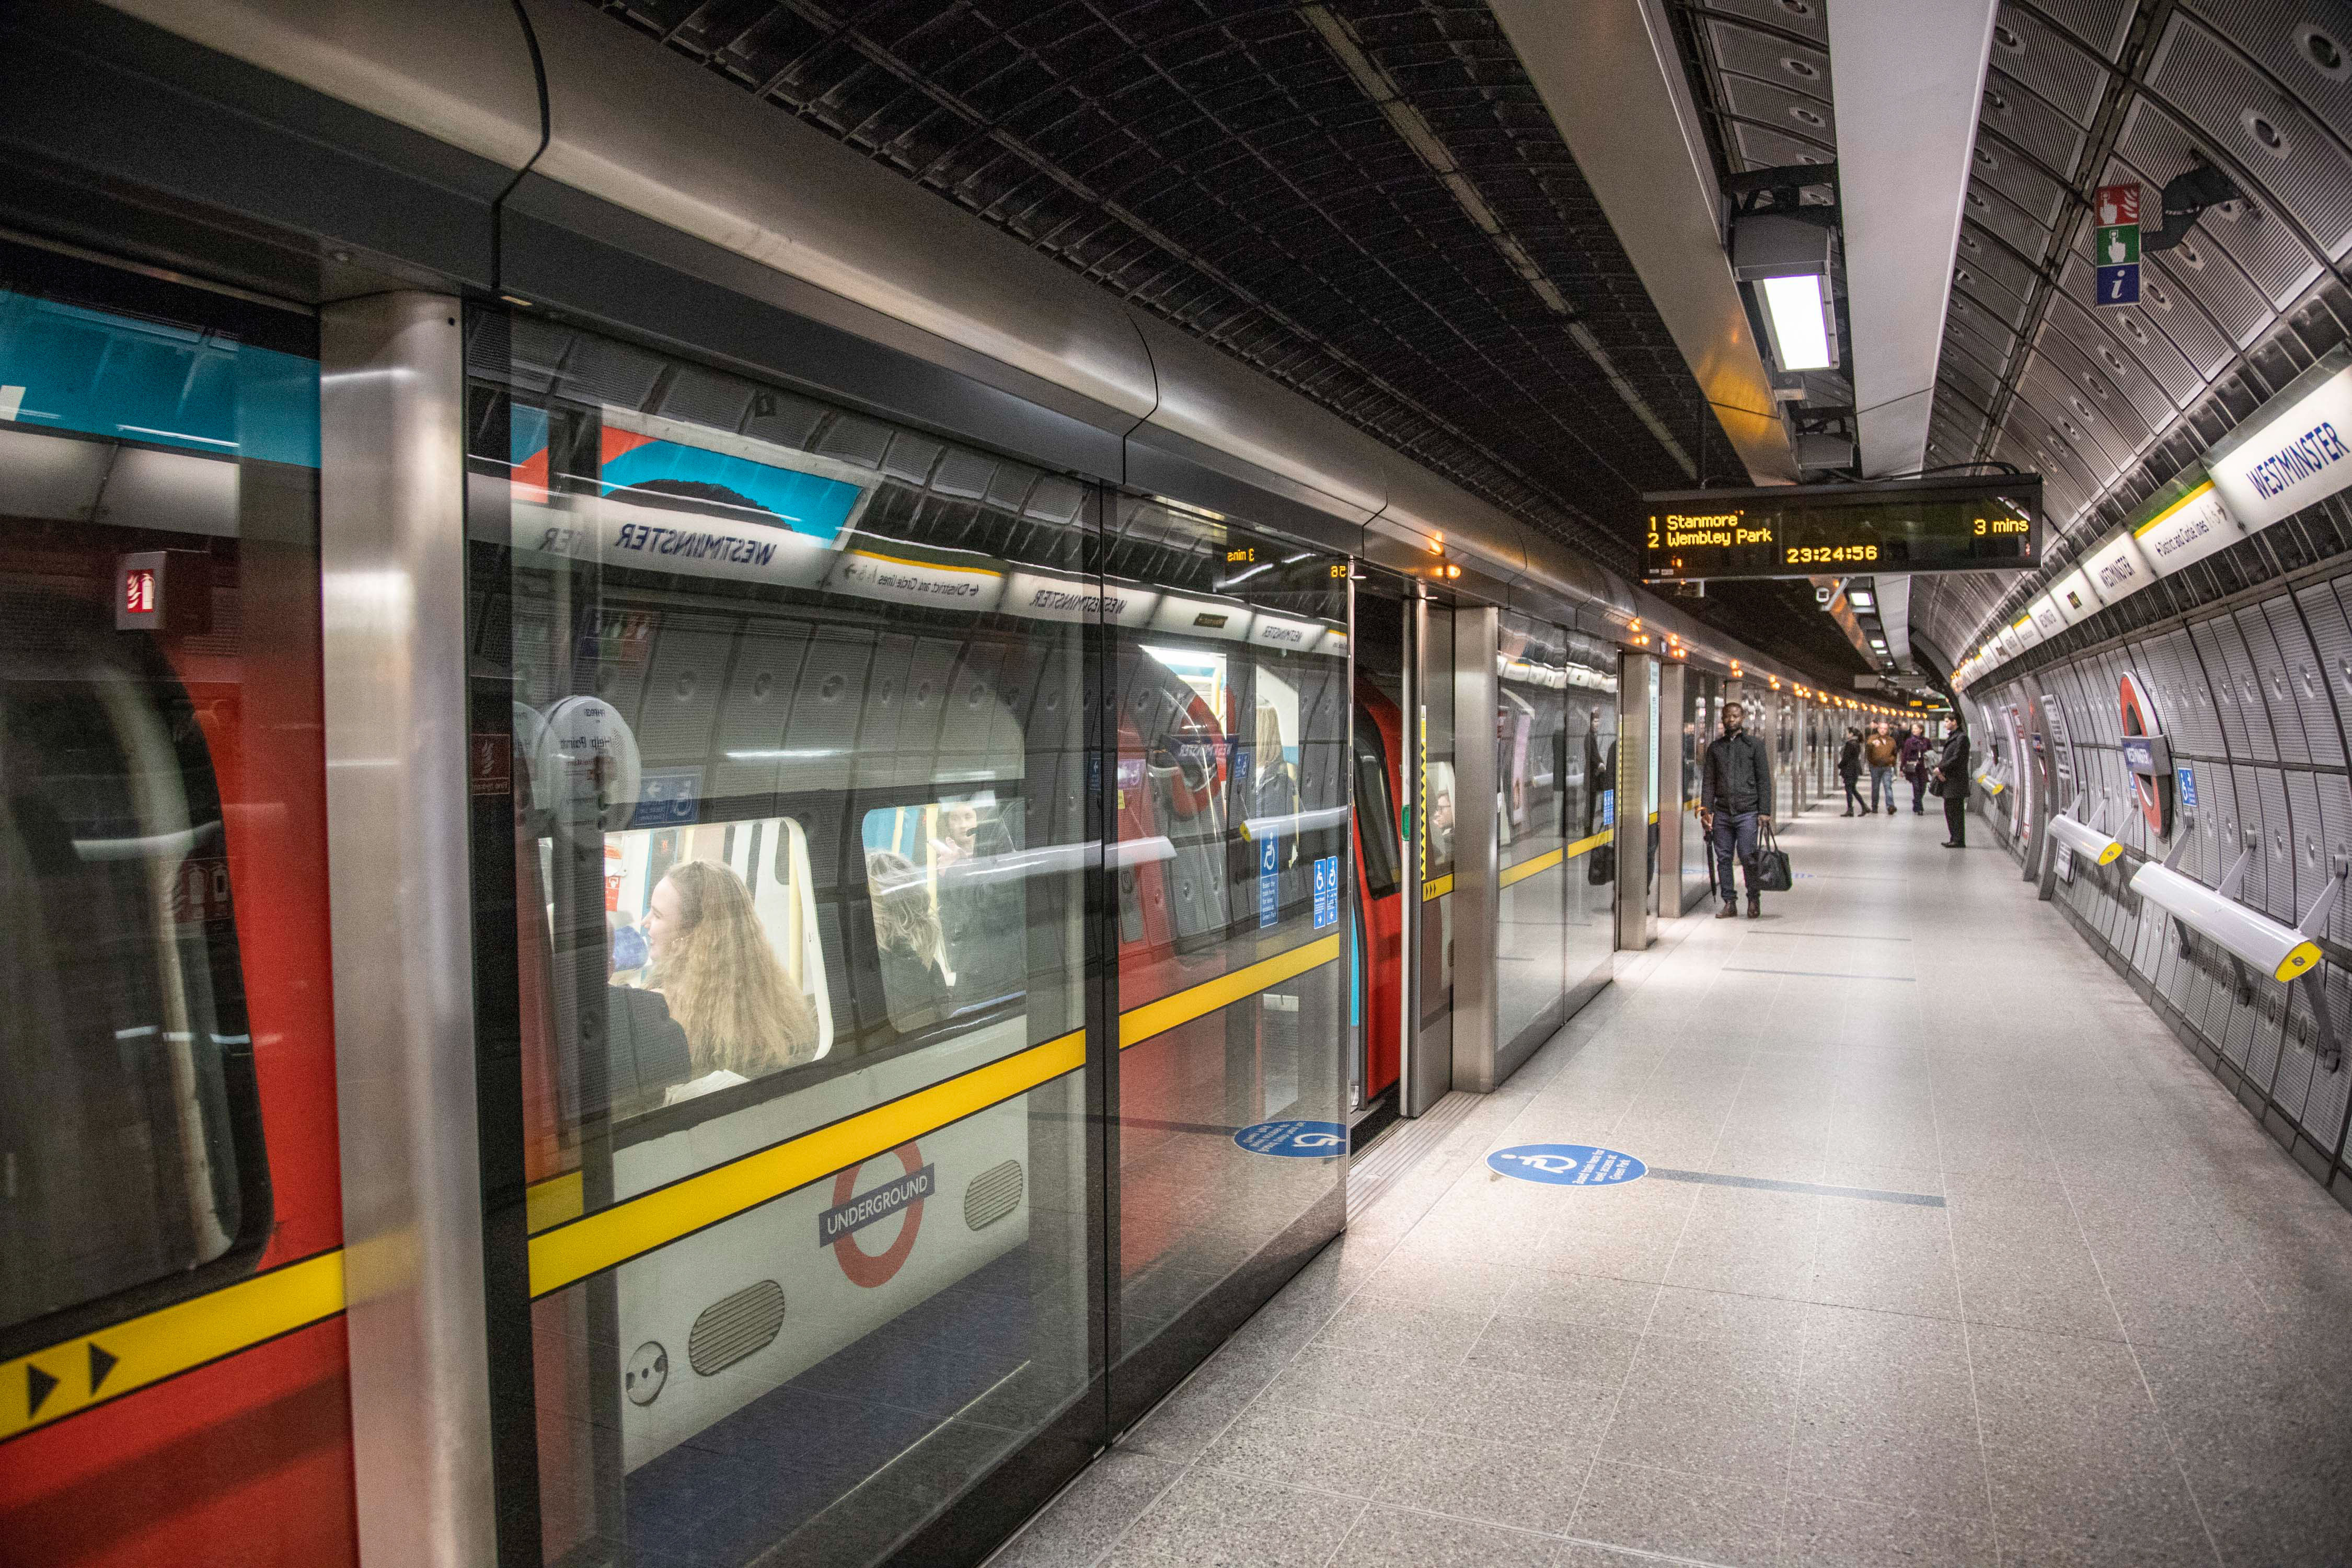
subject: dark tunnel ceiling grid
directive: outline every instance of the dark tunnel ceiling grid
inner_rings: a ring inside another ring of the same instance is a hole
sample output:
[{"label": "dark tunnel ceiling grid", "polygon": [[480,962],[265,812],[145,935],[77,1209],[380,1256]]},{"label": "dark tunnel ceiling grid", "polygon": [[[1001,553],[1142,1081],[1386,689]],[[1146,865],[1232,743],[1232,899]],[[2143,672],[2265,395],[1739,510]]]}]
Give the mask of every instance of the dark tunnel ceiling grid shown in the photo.
[{"label": "dark tunnel ceiling grid", "polygon": [[[1129,300],[1275,377],[1562,544],[1636,576],[1641,490],[1688,487],[1692,477],[1608,384],[1591,358],[1358,82],[1298,5],[1213,0],[883,0],[859,6],[796,0],[584,0],[971,211]],[[1390,79],[1645,405],[1712,480],[1745,482],[1740,465],[1527,76],[1486,5],[1425,0],[1327,0],[1370,59]],[[1687,607],[1765,652],[1819,671],[1864,668],[1801,584],[1726,584]]]}]

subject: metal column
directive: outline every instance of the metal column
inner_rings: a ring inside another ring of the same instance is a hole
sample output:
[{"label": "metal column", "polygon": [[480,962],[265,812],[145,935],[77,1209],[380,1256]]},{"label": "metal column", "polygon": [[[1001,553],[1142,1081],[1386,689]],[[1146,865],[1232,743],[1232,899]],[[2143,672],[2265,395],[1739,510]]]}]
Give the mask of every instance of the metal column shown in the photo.
[{"label": "metal column", "polygon": [[322,312],[320,505],[330,897],[352,1415],[359,1538],[366,1568],[473,1568],[496,1560],[469,919],[467,699],[464,649],[464,374],[457,300],[404,291],[332,305]]},{"label": "metal column", "polygon": [[1618,774],[1615,785],[1615,817],[1617,948],[1640,952],[1650,944],[1654,929],[1649,895],[1652,873],[1646,801],[1655,738],[1651,730],[1651,695],[1657,675],[1656,661],[1649,656],[1628,653],[1620,656]]},{"label": "metal column", "polygon": [[1453,1073],[1455,1088],[1488,1093],[1497,1085],[1495,1003],[1497,976],[1497,787],[1496,727],[1499,612],[1492,606],[1465,605],[1455,610],[1455,763],[1458,793],[1455,839],[1455,934]]},{"label": "metal column", "polygon": [[1683,721],[1688,669],[1679,662],[1664,661],[1659,668],[1661,728],[1659,741],[1660,796],[1657,843],[1657,902],[1662,914],[1678,918],[1685,910],[1683,881],[1685,784],[1683,764]]}]

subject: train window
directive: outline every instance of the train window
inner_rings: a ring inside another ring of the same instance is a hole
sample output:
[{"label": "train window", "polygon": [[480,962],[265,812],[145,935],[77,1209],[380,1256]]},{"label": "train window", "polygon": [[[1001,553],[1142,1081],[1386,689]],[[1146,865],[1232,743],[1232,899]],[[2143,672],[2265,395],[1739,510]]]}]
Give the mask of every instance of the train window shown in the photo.
[{"label": "train window", "polygon": [[1359,723],[1354,735],[1356,804],[1365,871],[1370,896],[1379,898],[1396,892],[1401,881],[1398,824],[1389,785],[1388,773],[1378,733],[1364,723]]},{"label": "train window", "polygon": [[[275,1233],[290,1257],[334,1246],[340,1215],[320,1213],[312,1191],[332,1192],[332,1133],[319,1170],[300,1132],[276,1152],[286,1196],[275,1199],[260,1109],[262,1076],[295,1085],[289,1103],[320,1103],[333,1092],[323,943],[287,926],[324,917],[317,645],[315,324],[309,318],[0,243],[0,1357],[16,1355],[223,1284],[251,1268]],[[238,921],[267,921],[272,959],[247,982]]]},{"label": "train window", "polygon": [[1089,874],[1100,862],[1088,644],[1105,617],[1097,490],[1015,462],[547,321],[484,310],[468,315],[475,731],[511,742],[517,766],[478,795],[477,994],[516,1004],[477,1023],[486,1064],[518,1079],[523,1220],[533,1355],[495,1394],[536,1415],[541,1544],[546,1563],[874,1562],[1079,1400],[1100,1370],[1087,1312],[1102,1279],[1088,1145]]},{"label": "train window", "polygon": [[881,984],[891,1023],[904,1033],[928,1027],[962,1011],[994,1003],[1022,992],[1025,967],[1022,881],[1030,866],[1013,853],[1024,848],[1020,805],[984,792],[920,805],[878,808],[865,815],[861,836]]},{"label": "train window", "polygon": [[[666,1105],[824,1058],[834,1040],[803,830],[789,817],[748,822],[638,829],[604,835],[606,921],[611,930],[613,984],[658,996],[659,1005],[632,997],[607,1018],[615,1112],[648,1106],[656,1090]],[[673,1044],[663,1022],[674,1025],[680,1037]]]},{"label": "train window", "polygon": [[13,592],[0,602],[0,901],[5,901],[5,1042],[11,1098],[24,1097],[8,1119],[0,1184],[10,1222],[0,1272],[5,1326],[201,1264],[226,1254],[242,1231],[240,1164],[258,1152],[238,1149],[231,1120],[231,1078],[251,1048],[234,987],[235,957],[219,807],[184,738],[187,700],[166,674],[108,644],[117,635],[94,608]]}]

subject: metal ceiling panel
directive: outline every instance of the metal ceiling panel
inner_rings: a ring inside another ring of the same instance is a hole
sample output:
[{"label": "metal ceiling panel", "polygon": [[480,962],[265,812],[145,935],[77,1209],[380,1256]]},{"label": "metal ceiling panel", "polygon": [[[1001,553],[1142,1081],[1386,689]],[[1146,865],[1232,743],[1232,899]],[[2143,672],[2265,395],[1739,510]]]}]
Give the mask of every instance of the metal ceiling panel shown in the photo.
[{"label": "metal ceiling panel", "polygon": [[[2190,120],[2221,155],[2238,164],[2289,212],[2327,256],[2341,255],[2352,242],[2352,159],[2339,141],[2346,123],[2339,120],[2333,133],[2308,108],[2270,80],[2207,27],[2187,16],[2176,16],[2158,49],[2149,86]],[[2305,85],[2313,84],[2317,72],[2298,72]]]},{"label": "metal ceiling panel", "polygon": [[1997,70],[1991,73],[1984,94],[1983,122],[2013,144],[2031,149],[2049,167],[2072,170],[2084,144],[2084,128],[2042,98],[2020,79]]},{"label": "metal ceiling panel", "polygon": [[1833,152],[1836,145],[1835,116],[1831,103],[1810,90],[1799,90],[1797,84],[1727,72],[1723,79],[1726,100],[1731,111],[1808,144],[1825,154]]},{"label": "metal ceiling panel", "polygon": [[2024,213],[2044,227],[2053,226],[2068,195],[2060,182],[2035,165],[2032,151],[1989,133],[1979,138],[1975,151],[1976,176],[2003,193]]},{"label": "metal ceiling panel", "polygon": [[[2144,287],[2142,307],[2137,310],[2091,309],[2079,303],[2091,298],[2095,279],[2085,252],[2079,252],[2066,260],[2057,298],[2064,307],[2096,321],[2138,365],[2155,378],[2176,406],[2186,409],[2200,396],[2210,375],[2210,369],[2227,356],[2227,340],[2201,316],[2180,317],[2177,309],[2159,309]],[[2165,329],[2164,321],[2179,321],[2191,342],[2210,346],[2209,355],[2201,366]]]},{"label": "metal ceiling panel", "polygon": [[1779,30],[1766,31],[1739,25],[1726,19],[1710,20],[1706,30],[1723,70],[1780,84],[1809,95],[1826,106],[1831,100],[1829,55],[1825,49],[1792,41]]},{"label": "metal ceiling panel", "polygon": [[2174,352],[2168,360],[2184,386],[2178,402],[2148,367],[2158,350],[2152,342],[2130,342],[2093,317],[2092,311],[2062,290],[2053,295],[2046,321],[2069,340],[2137,409],[2153,435],[2192,396],[2200,384],[2187,362]]},{"label": "metal ceiling panel", "polygon": [[2065,37],[2029,8],[2012,4],[2002,5],[1997,16],[1990,63],[2005,74],[2016,78],[2070,118],[2087,126],[2095,117],[2105,75],[2093,54]]}]

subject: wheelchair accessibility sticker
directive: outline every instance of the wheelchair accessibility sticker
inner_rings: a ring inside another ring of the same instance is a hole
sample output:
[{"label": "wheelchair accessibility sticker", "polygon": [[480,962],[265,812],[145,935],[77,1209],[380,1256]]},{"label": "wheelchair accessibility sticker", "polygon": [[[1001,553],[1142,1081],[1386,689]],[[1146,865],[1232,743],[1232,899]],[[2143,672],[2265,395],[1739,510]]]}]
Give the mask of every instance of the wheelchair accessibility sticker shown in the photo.
[{"label": "wheelchair accessibility sticker", "polygon": [[1561,1185],[1614,1185],[1638,1179],[1646,1173],[1645,1163],[1626,1153],[1591,1146],[1569,1144],[1522,1145],[1491,1153],[1486,1162],[1494,1172],[1526,1181]]},{"label": "wheelchair accessibility sticker", "polygon": [[1342,1124],[1331,1121],[1301,1120],[1262,1122],[1234,1131],[1233,1140],[1245,1151],[1262,1155],[1290,1158],[1332,1158],[1346,1151],[1348,1131]]}]

